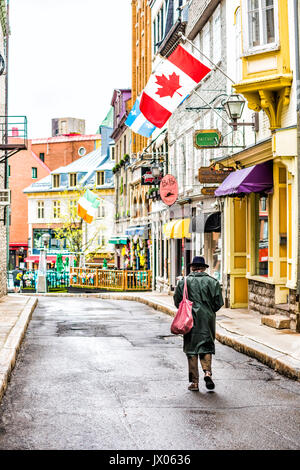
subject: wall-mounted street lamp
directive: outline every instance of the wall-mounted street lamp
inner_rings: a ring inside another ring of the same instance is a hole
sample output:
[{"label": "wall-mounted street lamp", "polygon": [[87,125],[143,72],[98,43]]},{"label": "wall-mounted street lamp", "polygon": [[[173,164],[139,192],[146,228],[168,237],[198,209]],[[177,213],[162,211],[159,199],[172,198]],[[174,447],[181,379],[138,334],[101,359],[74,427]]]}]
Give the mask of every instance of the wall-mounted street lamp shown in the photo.
[{"label": "wall-mounted street lamp", "polygon": [[162,169],[158,162],[156,161],[155,160],[151,167],[152,174],[154,178],[159,178],[159,177],[161,174]]},{"label": "wall-mounted street lamp", "polygon": [[243,97],[239,94],[232,94],[222,103],[227,115],[231,122],[229,123],[232,127],[235,132],[238,126],[255,126],[255,122],[247,123],[241,122],[237,122],[241,117],[246,103]]}]

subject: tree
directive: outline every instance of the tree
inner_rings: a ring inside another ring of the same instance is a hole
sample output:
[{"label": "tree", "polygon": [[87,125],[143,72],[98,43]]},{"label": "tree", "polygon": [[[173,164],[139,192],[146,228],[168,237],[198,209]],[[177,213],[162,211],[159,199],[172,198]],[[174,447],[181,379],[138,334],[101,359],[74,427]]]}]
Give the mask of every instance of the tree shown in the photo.
[{"label": "tree", "polygon": [[[86,188],[78,187],[72,191],[65,190],[62,194],[62,198],[68,203],[65,206],[66,211],[60,215],[60,226],[53,229],[56,239],[65,240],[67,249],[71,252],[75,254],[78,262],[80,253],[84,253],[85,257],[88,259],[104,250],[102,243],[98,243],[98,232],[106,229],[106,224],[98,221],[96,229],[91,230],[92,227],[87,228],[86,224],[79,216],[78,218],[77,206],[79,198],[85,193]],[[95,220],[89,225],[95,224]]]}]

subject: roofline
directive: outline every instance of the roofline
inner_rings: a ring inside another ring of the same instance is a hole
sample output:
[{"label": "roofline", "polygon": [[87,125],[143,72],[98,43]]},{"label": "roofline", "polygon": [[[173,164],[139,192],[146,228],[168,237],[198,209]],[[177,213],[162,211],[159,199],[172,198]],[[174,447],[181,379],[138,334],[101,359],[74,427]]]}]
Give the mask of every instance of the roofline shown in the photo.
[{"label": "roofline", "polygon": [[32,156],[38,161],[41,166],[49,172],[50,175],[51,171],[51,169],[38,157],[31,149]]},{"label": "roofline", "polygon": [[69,137],[65,136],[59,136],[44,138],[31,139],[31,144],[34,145],[46,143],[59,143],[63,142],[80,141],[101,140],[101,134],[87,135],[77,134],[79,135],[73,135]]}]

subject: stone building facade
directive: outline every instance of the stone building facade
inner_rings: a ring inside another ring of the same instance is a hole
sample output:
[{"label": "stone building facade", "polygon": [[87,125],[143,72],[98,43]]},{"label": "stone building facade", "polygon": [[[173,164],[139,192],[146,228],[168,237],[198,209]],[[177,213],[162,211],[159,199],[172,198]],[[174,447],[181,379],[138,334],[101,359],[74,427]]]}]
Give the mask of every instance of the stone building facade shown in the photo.
[{"label": "stone building facade", "polygon": [[[221,280],[221,268],[222,233],[204,233],[205,225],[200,222],[201,218],[206,218],[215,212],[219,212],[218,205],[214,196],[204,196],[201,191],[203,186],[211,187],[211,184],[201,185],[198,179],[198,171],[200,167],[210,165],[214,158],[220,158],[225,153],[225,149],[197,149],[194,145],[194,134],[196,130],[205,129],[217,129],[224,135],[230,133],[231,129],[217,113],[224,117],[224,112],[219,109],[227,91],[227,78],[218,70],[213,68],[192,45],[186,43],[185,48],[213,70],[201,81],[196,90],[207,102],[212,103],[216,110],[216,114],[194,93],[181,104],[169,119],[167,128],[168,142],[168,171],[177,178],[179,190],[177,203],[169,209],[165,206],[156,211],[155,224],[162,228],[168,222],[179,219],[191,219],[191,231],[190,236],[183,239],[175,239],[162,235],[159,243],[164,247],[158,251],[162,252],[165,259],[158,261],[163,267],[162,271],[164,279],[157,286],[159,290],[173,290],[176,285],[178,276],[189,273],[188,265],[194,255],[204,255],[210,265],[210,274]],[[192,43],[225,70],[227,61],[226,42],[222,40],[226,34],[226,2],[194,0],[189,7],[185,30],[185,34]],[[162,203],[155,203],[154,208]]]}]

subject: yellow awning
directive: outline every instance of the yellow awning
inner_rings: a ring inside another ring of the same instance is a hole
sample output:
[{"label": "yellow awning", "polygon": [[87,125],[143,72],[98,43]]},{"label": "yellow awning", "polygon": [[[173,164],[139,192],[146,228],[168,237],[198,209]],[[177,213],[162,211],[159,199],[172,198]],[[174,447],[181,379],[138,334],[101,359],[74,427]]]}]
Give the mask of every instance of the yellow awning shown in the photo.
[{"label": "yellow awning", "polygon": [[164,232],[166,238],[180,239],[185,238],[190,238],[191,236],[190,231],[189,233],[190,225],[190,220],[191,219],[187,218],[185,219],[181,219],[173,220],[163,226],[163,234]]},{"label": "yellow awning", "polygon": [[163,226],[163,233],[164,233],[166,238],[174,238],[173,235],[173,231],[174,227],[177,222],[177,220],[172,220]]},{"label": "yellow awning", "polygon": [[181,219],[176,221],[173,232],[173,238],[179,239],[186,238],[190,238],[191,236],[190,231],[189,233],[190,225],[190,219],[188,218],[184,219]]}]

